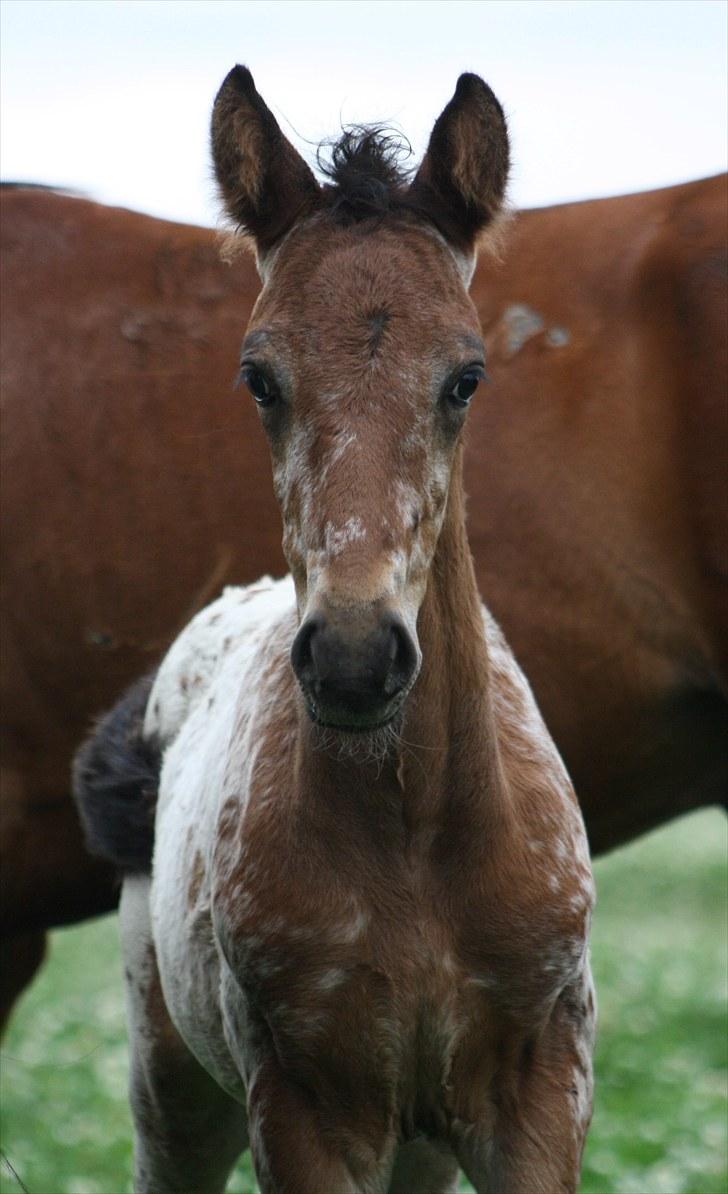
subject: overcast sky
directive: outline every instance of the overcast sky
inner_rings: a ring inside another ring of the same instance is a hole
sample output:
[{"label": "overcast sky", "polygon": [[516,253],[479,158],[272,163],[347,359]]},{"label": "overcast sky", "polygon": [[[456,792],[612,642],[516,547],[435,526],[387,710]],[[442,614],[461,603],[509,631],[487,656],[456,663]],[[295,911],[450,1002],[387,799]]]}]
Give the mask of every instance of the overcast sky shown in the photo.
[{"label": "overcast sky", "polygon": [[341,121],[394,120],[407,134],[417,154],[423,152],[433,120],[450,97],[460,71],[475,70],[492,85],[509,115],[514,154],[511,197],[519,207],[643,189],[710,174],[726,169],[728,4],[721,0],[313,0],[4,0],[0,5],[0,165],[3,178],[33,180],[77,188],[98,199],[181,220],[214,224],[217,215],[208,157],[207,131],[211,104],[220,81],[235,62],[245,62],[288,136],[312,160],[311,143],[335,132]]}]

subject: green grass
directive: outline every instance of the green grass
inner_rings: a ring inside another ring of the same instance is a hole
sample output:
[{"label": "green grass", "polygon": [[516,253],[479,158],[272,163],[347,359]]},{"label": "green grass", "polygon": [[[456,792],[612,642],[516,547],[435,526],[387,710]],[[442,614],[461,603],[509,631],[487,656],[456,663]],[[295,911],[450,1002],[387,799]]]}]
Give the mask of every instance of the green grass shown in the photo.
[{"label": "green grass", "polygon": [[[683,820],[596,864],[599,904],[594,926],[592,951],[600,1005],[596,1110],[585,1158],[581,1194],[726,1194],[728,1183],[726,1160],[726,1027],[727,908],[726,821],[719,813],[708,812]],[[18,1009],[3,1046],[0,1093],[2,1098],[3,1148],[30,1194],[121,1194],[130,1190],[131,1130],[125,1091],[127,1070],[123,1007],[115,918],[55,933],[50,961]],[[236,1194],[253,1194],[256,1189],[247,1159],[239,1165],[228,1189]],[[0,1194],[16,1194],[20,1188],[4,1164],[0,1166]]]}]

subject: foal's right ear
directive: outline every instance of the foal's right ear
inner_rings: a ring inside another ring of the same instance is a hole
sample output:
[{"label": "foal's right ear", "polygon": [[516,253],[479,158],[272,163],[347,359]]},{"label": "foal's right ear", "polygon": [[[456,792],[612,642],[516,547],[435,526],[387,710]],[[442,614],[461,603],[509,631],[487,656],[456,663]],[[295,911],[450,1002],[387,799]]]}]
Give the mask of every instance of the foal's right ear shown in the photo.
[{"label": "foal's right ear", "polygon": [[311,170],[283,134],[274,117],[256,90],[251,73],[246,67],[237,65],[229,72],[218,93],[213,108],[211,127],[212,154],[216,177],[227,212],[242,230],[252,235],[260,252],[265,253],[289,229],[299,216],[315,205],[320,189]]}]

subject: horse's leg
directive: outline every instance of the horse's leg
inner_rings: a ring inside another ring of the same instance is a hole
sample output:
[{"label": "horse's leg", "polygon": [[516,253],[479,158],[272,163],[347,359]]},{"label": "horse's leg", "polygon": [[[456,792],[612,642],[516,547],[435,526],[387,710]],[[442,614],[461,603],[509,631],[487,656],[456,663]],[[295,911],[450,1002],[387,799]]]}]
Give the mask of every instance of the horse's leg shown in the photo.
[{"label": "horse's leg", "polygon": [[451,1152],[442,1150],[429,1141],[423,1140],[416,1140],[400,1146],[397,1153],[390,1181],[388,1194],[450,1194],[456,1190],[458,1181],[459,1168],[457,1161]]},{"label": "horse's leg", "polygon": [[23,934],[6,938],[0,942],[0,1036],[4,1031],[14,1005],[24,988],[29,984],[44,960],[46,949],[46,934],[41,932]]},{"label": "horse's leg", "polygon": [[4,937],[39,932],[99,915],[117,907],[119,886],[114,866],[88,854],[79,817],[68,789],[71,747],[63,760],[59,759],[59,749],[53,748],[47,761],[44,750],[39,748],[35,757],[29,758],[26,749],[21,750],[11,735],[4,732],[0,735],[3,762],[0,770],[0,931]]},{"label": "horse's leg", "polygon": [[591,1115],[592,1083],[591,1061],[595,1010],[590,974],[586,972],[575,985],[561,993],[547,1026],[527,1050],[519,1048],[519,1055],[507,1063],[499,1078],[500,1092],[495,1121],[481,1132],[470,1127],[456,1149],[461,1165],[479,1194],[575,1194],[578,1187],[582,1151]]},{"label": "horse's leg", "polygon": [[532,1086],[529,1094],[543,1101],[539,1104],[529,1102],[529,1107],[510,1107],[500,1112],[494,1131],[492,1125],[470,1125],[457,1146],[457,1154],[462,1168],[478,1194],[577,1194],[581,1149],[572,1130],[573,1113],[566,1098],[560,1099],[551,1083],[545,1083],[539,1088]]},{"label": "horse's leg", "polygon": [[363,1117],[351,1111],[348,1117],[339,1110],[335,1122],[329,1120],[307,1089],[292,1082],[281,1066],[272,1043],[261,1049],[259,1041],[251,1055],[250,1081],[248,1095],[250,1145],[261,1194],[386,1194],[391,1172],[395,1140],[386,1127],[361,1124]]},{"label": "horse's leg", "polygon": [[130,1096],[135,1128],[135,1189],[138,1194],[221,1194],[237,1157],[247,1145],[245,1108],[226,1094],[198,1063],[172,1024],[164,1001],[150,928],[148,903],[149,879],[137,875],[124,881],[120,910],[120,920],[126,985],[130,1051]]}]

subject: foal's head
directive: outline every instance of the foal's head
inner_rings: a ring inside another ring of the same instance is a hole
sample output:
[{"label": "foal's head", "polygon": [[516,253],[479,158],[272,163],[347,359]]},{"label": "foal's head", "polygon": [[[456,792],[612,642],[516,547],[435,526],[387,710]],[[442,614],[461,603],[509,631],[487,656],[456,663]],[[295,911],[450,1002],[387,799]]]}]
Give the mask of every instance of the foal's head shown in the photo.
[{"label": "foal's head", "polygon": [[461,75],[454,97],[436,122],[424,160],[411,183],[398,166],[389,140],[374,129],[345,134],[334,150],[328,185],[321,186],[282,133],[245,68],[238,66],[228,75],[216,99],[212,121],[213,154],[217,178],[228,213],[254,240],[263,284],[242,348],[241,376],[256,402],[270,443],[275,487],[283,516],[285,553],[295,581],[300,619],[291,659],[313,719],[323,724],[349,730],[371,730],[396,716],[417,676],[420,660],[416,622],[444,516],[456,449],[468,405],[484,370],[483,350],[476,313],[467,293],[479,234],[490,224],[502,204],[508,164],[508,141],[502,110],[490,89],[476,75]]}]

